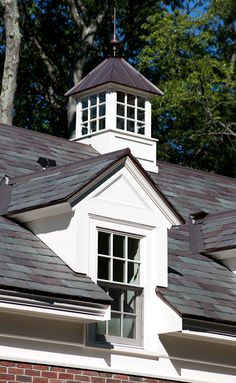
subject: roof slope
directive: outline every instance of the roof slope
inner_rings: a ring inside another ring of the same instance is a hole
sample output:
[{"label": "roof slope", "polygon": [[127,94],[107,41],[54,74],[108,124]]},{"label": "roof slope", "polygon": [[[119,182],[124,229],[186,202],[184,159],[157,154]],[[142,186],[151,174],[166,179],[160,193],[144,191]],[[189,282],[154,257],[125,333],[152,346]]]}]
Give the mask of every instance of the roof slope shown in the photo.
[{"label": "roof slope", "polygon": [[64,165],[64,164],[88,158],[99,155],[93,148],[88,145],[70,141],[62,138],[56,137],[41,133],[4,124],[0,124],[0,178],[5,174],[11,177],[18,176],[24,174],[28,174],[34,171],[40,171],[42,168],[37,161],[39,157],[44,157],[55,160],[58,165]]},{"label": "roof slope", "polygon": [[232,210],[225,213],[209,214],[203,221],[201,225],[201,231],[203,236],[204,246],[204,251],[209,252],[213,252],[228,249],[236,248],[236,210]]},{"label": "roof slope", "polygon": [[[168,288],[159,288],[158,292],[171,306],[183,316],[196,317],[215,321],[236,322],[236,275],[223,266],[206,255],[190,251],[189,223],[176,228],[171,228],[169,235],[169,265]],[[218,216],[225,215],[225,221],[222,217],[223,232],[226,228],[226,216],[230,217],[235,216],[233,211],[236,205],[236,180],[229,178],[162,162],[159,162],[159,174],[150,174],[161,190],[167,195],[171,202],[180,212],[186,218],[192,213],[198,212],[203,210],[210,213],[218,213]],[[204,230],[209,230],[209,234],[215,232],[212,238],[222,229],[216,223],[211,227],[209,222]],[[235,232],[233,228],[229,234],[235,244]]]},{"label": "roof slope", "polygon": [[205,210],[206,213],[214,213],[222,211],[235,209],[236,203],[236,180],[228,177],[220,176],[215,174],[197,170],[178,165],[158,161],[159,173],[150,173],[151,177],[163,193],[167,196],[170,201],[181,214],[187,220],[190,214]]},{"label": "roof slope", "polygon": [[236,305],[235,301],[236,293],[236,275],[220,264],[205,255],[197,253],[191,253],[189,249],[189,236],[188,225],[184,225],[170,230],[169,245],[169,260],[168,289],[158,288],[159,292],[164,298],[168,302],[183,316],[196,317],[217,321],[236,322]]},{"label": "roof slope", "polygon": [[40,172],[36,172],[25,176],[17,177],[11,180],[13,186],[10,205],[9,206],[8,213],[10,213],[38,208],[65,201],[86,186],[89,182],[94,180],[98,175],[102,173],[113,164],[113,163],[127,155],[127,150],[121,150],[116,152],[95,157],[87,160],[74,163],[59,167],[54,167]]},{"label": "roof slope", "polygon": [[66,96],[70,96],[95,87],[109,83],[113,83],[136,89],[157,95],[163,95],[163,92],[155,86],[122,58],[112,57],[113,58],[106,59],[93,70],[77,84],[71,89],[66,93]]},{"label": "roof slope", "polygon": [[80,300],[108,302],[109,298],[106,293],[89,278],[85,275],[73,272],[69,267],[38,238],[31,232],[6,218],[0,217],[0,288],[5,290],[18,291],[33,294],[43,294],[52,298],[63,297]]}]

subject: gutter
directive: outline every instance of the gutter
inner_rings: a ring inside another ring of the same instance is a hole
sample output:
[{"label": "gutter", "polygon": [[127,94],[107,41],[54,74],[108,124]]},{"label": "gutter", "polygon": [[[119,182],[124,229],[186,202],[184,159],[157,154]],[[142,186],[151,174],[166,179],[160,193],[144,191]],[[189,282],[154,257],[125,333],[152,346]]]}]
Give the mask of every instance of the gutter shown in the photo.
[{"label": "gutter", "polygon": [[40,317],[42,318],[61,319],[79,322],[88,323],[96,322],[101,321],[105,321],[110,319],[110,304],[90,303],[79,301],[75,304],[72,303],[56,302],[55,301],[50,303],[42,300],[32,298],[18,297],[7,295],[0,295],[0,313],[5,312],[15,314],[21,314]]}]

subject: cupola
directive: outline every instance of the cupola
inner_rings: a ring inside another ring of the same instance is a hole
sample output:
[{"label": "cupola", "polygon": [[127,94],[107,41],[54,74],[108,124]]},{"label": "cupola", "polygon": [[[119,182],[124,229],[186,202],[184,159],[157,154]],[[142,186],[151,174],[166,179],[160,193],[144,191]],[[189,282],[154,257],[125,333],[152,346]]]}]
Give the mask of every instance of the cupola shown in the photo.
[{"label": "cupola", "polygon": [[146,170],[157,171],[156,162],[156,148],[157,140],[151,137],[151,98],[155,96],[160,96],[164,94],[155,86],[122,58],[114,57],[106,59],[70,90],[65,94],[76,99],[76,127],[74,140],[90,144],[101,154],[120,149],[129,148],[134,156],[139,160]]}]

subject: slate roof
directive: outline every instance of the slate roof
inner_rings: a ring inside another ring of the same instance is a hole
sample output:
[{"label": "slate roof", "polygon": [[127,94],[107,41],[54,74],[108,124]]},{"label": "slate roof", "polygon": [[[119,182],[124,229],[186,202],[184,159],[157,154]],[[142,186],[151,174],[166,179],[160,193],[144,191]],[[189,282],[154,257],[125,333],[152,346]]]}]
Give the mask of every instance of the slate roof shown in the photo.
[{"label": "slate roof", "polygon": [[122,58],[113,57],[106,59],[93,70],[77,84],[71,89],[66,93],[66,96],[70,96],[92,88],[109,83],[113,83],[139,90],[156,95],[163,95],[163,92],[155,86],[134,68],[129,64]]},{"label": "slate roof", "polygon": [[160,295],[183,316],[192,317],[221,322],[236,322],[236,275],[221,264],[203,254],[197,253],[191,253],[189,249],[189,235],[188,226],[187,224],[177,228],[171,229],[169,241],[169,266],[168,281],[169,285],[167,289],[163,288],[158,289]]},{"label": "slate roof", "polygon": [[[116,161],[114,152],[111,156],[100,156],[91,148],[81,144],[14,127],[1,125],[0,158],[0,168],[1,174],[7,174],[11,177],[18,175],[24,176],[15,178],[15,191],[13,197],[15,205],[27,207],[38,206],[42,203],[51,203],[51,196],[63,198],[74,184],[84,186]],[[169,288],[158,288],[158,294],[178,312],[184,316],[207,319],[222,322],[236,322],[236,275],[221,264],[205,254],[191,251],[189,239],[189,222],[177,228],[171,228],[169,235]],[[162,162],[158,162],[159,174],[149,173],[157,186],[179,212],[188,220],[190,214],[204,211],[209,214],[204,222],[203,233],[206,239],[208,235],[212,235],[212,242],[217,247],[223,238],[217,237],[222,235],[228,246],[235,243],[235,222],[234,218],[236,203],[236,181],[229,178]],[[39,289],[45,292],[67,294],[72,297],[77,297],[86,291],[80,283],[84,282],[84,278],[90,283],[88,278],[74,273],[38,239],[31,233],[11,221],[1,218],[0,233],[2,242],[4,246],[0,248],[0,284],[6,288],[28,288],[35,291]],[[47,190],[48,196],[44,196],[44,202],[39,200],[40,196],[36,186],[33,191],[26,199],[24,187],[26,180],[30,184],[41,185],[53,189]],[[43,171],[37,161],[39,156],[55,159],[59,166]],[[62,268],[69,278],[56,278],[54,271]],[[44,277],[40,273],[41,268],[52,274],[46,286]],[[33,272],[38,271],[41,282],[34,280],[32,273],[26,273],[26,269]],[[54,177],[60,186],[56,189],[52,186]],[[15,264],[19,271],[9,268],[11,264]],[[221,220],[222,234],[217,232]],[[7,267],[11,277],[4,273]],[[13,235],[9,235],[10,229],[14,228]],[[45,175],[49,175],[48,184]],[[230,228],[227,226],[230,219]],[[34,171],[38,172],[35,177]],[[31,274],[32,280],[28,279]],[[25,145],[28,139],[29,144]],[[209,241],[208,246],[212,246]],[[93,284],[93,294],[95,288]]]},{"label": "slate roof", "polygon": [[39,157],[44,157],[55,160],[57,165],[63,165],[72,162],[81,160],[99,155],[93,148],[88,145],[70,141],[62,138],[56,137],[41,133],[4,124],[0,124],[0,178],[5,174],[11,177],[18,176],[24,174],[28,174],[34,171],[40,171],[42,168],[37,161]]},{"label": "slate roof", "polygon": [[15,213],[21,211],[42,207],[66,201],[70,197],[77,193],[115,162],[128,154],[127,150],[121,150],[111,154],[103,155],[63,166],[56,166],[40,172],[37,172],[24,176],[13,178],[10,182],[13,186],[10,205],[9,206],[8,213]]},{"label": "slate roof", "polygon": [[235,209],[236,205],[236,180],[231,178],[210,173],[164,162],[158,161],[159,173],[150,173],[151,177],[163,193],[167,196],[170,201],[186,220],[187,220],[190,214],[204,211],[207,213],[213,213],[227,211]]},{"label": "slate roof", "polygon": [[0,289],[48,296],[52,298],[64,297],[68,299],[87,301],[99,301],[103,303],[109,302],[109,296],[86,275],[73,272],[64,262],[39,239],[32,233],[18,224],[4,217],[0,217]]},{"label": "slate roof", "polygon": [[204,252],[213,252],[232,249],[236,248],[236,210],[231,211],[223,212],[215,214],[210,214],[205,218],[200,226],[201,232],[203,237],[204,245]]},{"label": "slate roof", "polygon": [[[190,237],[189,228],[190,222],[170,230],[169,235],[169,257],[168,288],[158,288],[158,294],[176,310],[181,316],[200,318],[208,320],[223,322],[236,322],[236,275],[211,257],[200,253],[190,251]],[[235,245],[235,221],[236,191],[236,180],[229,178],[162,162],[158,162],[159,174],[150,174],[159,187],[168,197],[172,203],[183,215],[187,219],[190,214],[202,211],[209,213],[218,213],[206,216],[206,224],[202,232],[210,234],[217,247],[220,239],[220,221],[223,225],[222,234],[229,246],[231,239]],[[222,218],[213,225],[214,217]],[[231,221],[229,230],[226,217]]]}]

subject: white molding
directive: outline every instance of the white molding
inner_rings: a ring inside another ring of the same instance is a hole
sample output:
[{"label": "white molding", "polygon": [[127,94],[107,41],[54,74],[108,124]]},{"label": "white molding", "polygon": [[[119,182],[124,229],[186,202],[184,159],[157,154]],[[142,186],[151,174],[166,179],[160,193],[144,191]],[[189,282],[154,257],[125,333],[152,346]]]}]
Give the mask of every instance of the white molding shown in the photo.
[{"label": "white molding", "polygon": [[6,302],[0,301],[0,312],[19,313],[27,314],[33,316],[49,318],[63,319],[68,320],[80,321],[84,323],[88,323],[107,320],[110,319],[110,305],[103,305],[95,304],[94,306],[84,305],[79,305],[56,304],[51,308],[46,308],[39,304],[38,305],[30,303],[26,304],[19,302]]}]

